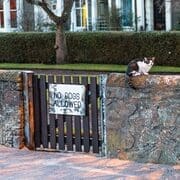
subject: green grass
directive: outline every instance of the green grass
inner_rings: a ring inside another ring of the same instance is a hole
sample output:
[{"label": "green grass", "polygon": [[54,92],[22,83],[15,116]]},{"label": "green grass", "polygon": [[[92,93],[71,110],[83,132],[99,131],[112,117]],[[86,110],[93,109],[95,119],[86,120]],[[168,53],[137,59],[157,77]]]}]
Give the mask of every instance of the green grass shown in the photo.
[{"label": "green grass", "polygon": [[[114,65],[106,64],[68,64],[58,65],[40,64],[22,64],[4,63],[0,63],[0,69],[20,69],[27,70],[40,69],[47,70],[45,69],[50,69],[69,70],[74,70],[93,71],[99,71],[116,72],[125,72],[127,66],[123,65],[119,65],[113,64]],[[152,73],[169,73],[167,72],[174,73],[180,73],[180,67],[176,67],[160,66],[154,66],[151,70]]]},{"label": "green grass", "polygon": [[180,67],[176,67],[166,66],[154,66],[151,71],[151,72],[158,73],[159,71],[159,73],[163,72],[161,73],[166,72],[164,73],[168,72],[175,73],[180,73]]}]

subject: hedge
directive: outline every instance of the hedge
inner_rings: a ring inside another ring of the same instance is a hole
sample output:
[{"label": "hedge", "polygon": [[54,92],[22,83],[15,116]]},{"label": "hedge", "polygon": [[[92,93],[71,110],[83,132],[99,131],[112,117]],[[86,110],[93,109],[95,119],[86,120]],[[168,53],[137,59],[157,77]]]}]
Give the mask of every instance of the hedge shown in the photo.
[{"label": "hedge", "polygon": [[[180,66],[180,32],[80,32],[74,33],[68,32],[66,34],[68,49],[68,56],[66,60],[67,63],[94,63],[117,64],[127,64],[130,60],[138,57],[151,56],[156,56],[156,65]],[[54,49],[55,33],[0,33],[0,62],[35,63],[53,63],[55,60],[55,53]]]},{"label": "hedge", "polygon": [[180,32],[174,33],[166,33],[159,32],[148,33],[144,32],[138,33],[111,32],[110,32],[106,32],[102,33],[78,33],[68,34],[67,38],[69,43],[69,57],[68,61],[74,63],[72,62],[83,63],[83,62],[92,63],[127,64],[130,60],[139,57],[152,56],[156,56],[156,64],[161,65],[180,66]]},{"label": "hedge", "polygon": [[55,54],[54,49],[54,40],[55,36],[54,33],[0,33],[0,62],[9,63],[46,63],[50,61],[51,57],[55,57],[54,54]]}]

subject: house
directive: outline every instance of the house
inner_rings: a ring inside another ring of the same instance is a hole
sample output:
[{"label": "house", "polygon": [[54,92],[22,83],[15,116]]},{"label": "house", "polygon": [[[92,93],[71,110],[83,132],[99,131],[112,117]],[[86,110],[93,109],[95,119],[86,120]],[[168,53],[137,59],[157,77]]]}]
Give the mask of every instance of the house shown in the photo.
[{"label": "house", "polygon": [[175,28],[180,22],[180,0],[160,0],[162,5],[162,6],[158,5],[157,0],[76,0],[73,7],[71,15],[71,31],[94,30],[92,31],[101,30],[116,30],[135,31],[139,31],[143,30],[145,31],[162,30],[169,31]]},{"label": "house", "polygon": [[[71,13],[71,17],[66,28],[71,31],[88,31],[111,30],[136,31],[146,31],[163,30],[168,31],[180,28],[180,4],[179,0],[160,0],[162,5],[162,6],[157,3],[157,0],[75,0]],[[44,12],[39,7],[30,5],[24,0],[2,0],[0,3],[0,32],[24,31],[39,30],[47,31],[49,30],[48,26],[52,23]],[[63,4],[64,0],[51,0],[51,7],[56,14],[60,15],[63,9]]]},{"label": "house", "polygon": [[30,31],[34,29],[34,7],[26,2],[25,0],[1,0],[0,3],[0,32],[4,32],[23,31]]}]

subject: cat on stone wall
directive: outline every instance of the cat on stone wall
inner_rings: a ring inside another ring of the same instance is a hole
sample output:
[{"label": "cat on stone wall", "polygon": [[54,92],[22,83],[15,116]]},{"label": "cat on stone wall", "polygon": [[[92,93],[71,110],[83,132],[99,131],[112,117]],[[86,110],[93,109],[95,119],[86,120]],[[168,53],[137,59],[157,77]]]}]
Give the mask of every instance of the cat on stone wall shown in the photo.
[{"label": "cat on stone wall", "polygon": [[127,67],[126,75],[131,76],[146,75],[148,75],[148,73],[154,64],[155,58],[156,57],[145,57],[143,58],[138,58],[131,61],[130,62]]},{"label": "cat on stone wall", "polygon": [[126,74],[129,78],[128,77],[129,81],[128,82],[129,86],[135,89],[133,85],[130,81],[131,77],[133,77],[143,75],[148,75],[149,72],[153,65],[154,65],[155,57],[145,57],[143,58],[139,58],[131,60],[127,67]]}]

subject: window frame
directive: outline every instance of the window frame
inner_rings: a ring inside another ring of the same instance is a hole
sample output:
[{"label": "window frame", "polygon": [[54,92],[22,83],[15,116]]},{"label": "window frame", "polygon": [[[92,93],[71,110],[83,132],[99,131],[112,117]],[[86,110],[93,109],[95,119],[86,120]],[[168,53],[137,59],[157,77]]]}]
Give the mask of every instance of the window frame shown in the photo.
[{"label": "window frame", "polygon": [[[4,28],[4,6],[2,0],[0,3],[0,28]],[[1,7],[2,7],[2,8],[1,9]]]},{"label": "window frame", "polygon": [[[10,5],[9,3],[10,7],[10,11],[9,9],[10,13],[10,20],[11,28],[17,28],[17,4],[16,0],[11,0],[9,1]],[[15,7],[13,8],[11,8],[11,3],[14,2],[15,3]]]},{"label": "window frame", "polygon": [[[132,0],[121,0],[122,8],[122,26],[125,27],[133,27],[133,4]],[[131,3],[128,5],[127,5],[128,3],[127,2]]]},{"label": "window frame", "polygon": [[[87,14],[84,16],[86,17],[83,17],[84,13],[83,14],[84,8],[83,6],[85,5],[85,9],[86,7],[87,9],[86,5],[87,7],[86,2],[86,0],[75,0],[75,10],[76,28],[81,29],[86,28],[87,26]],[[86,13],[87,13],[88,12],[84,12]]]}]

